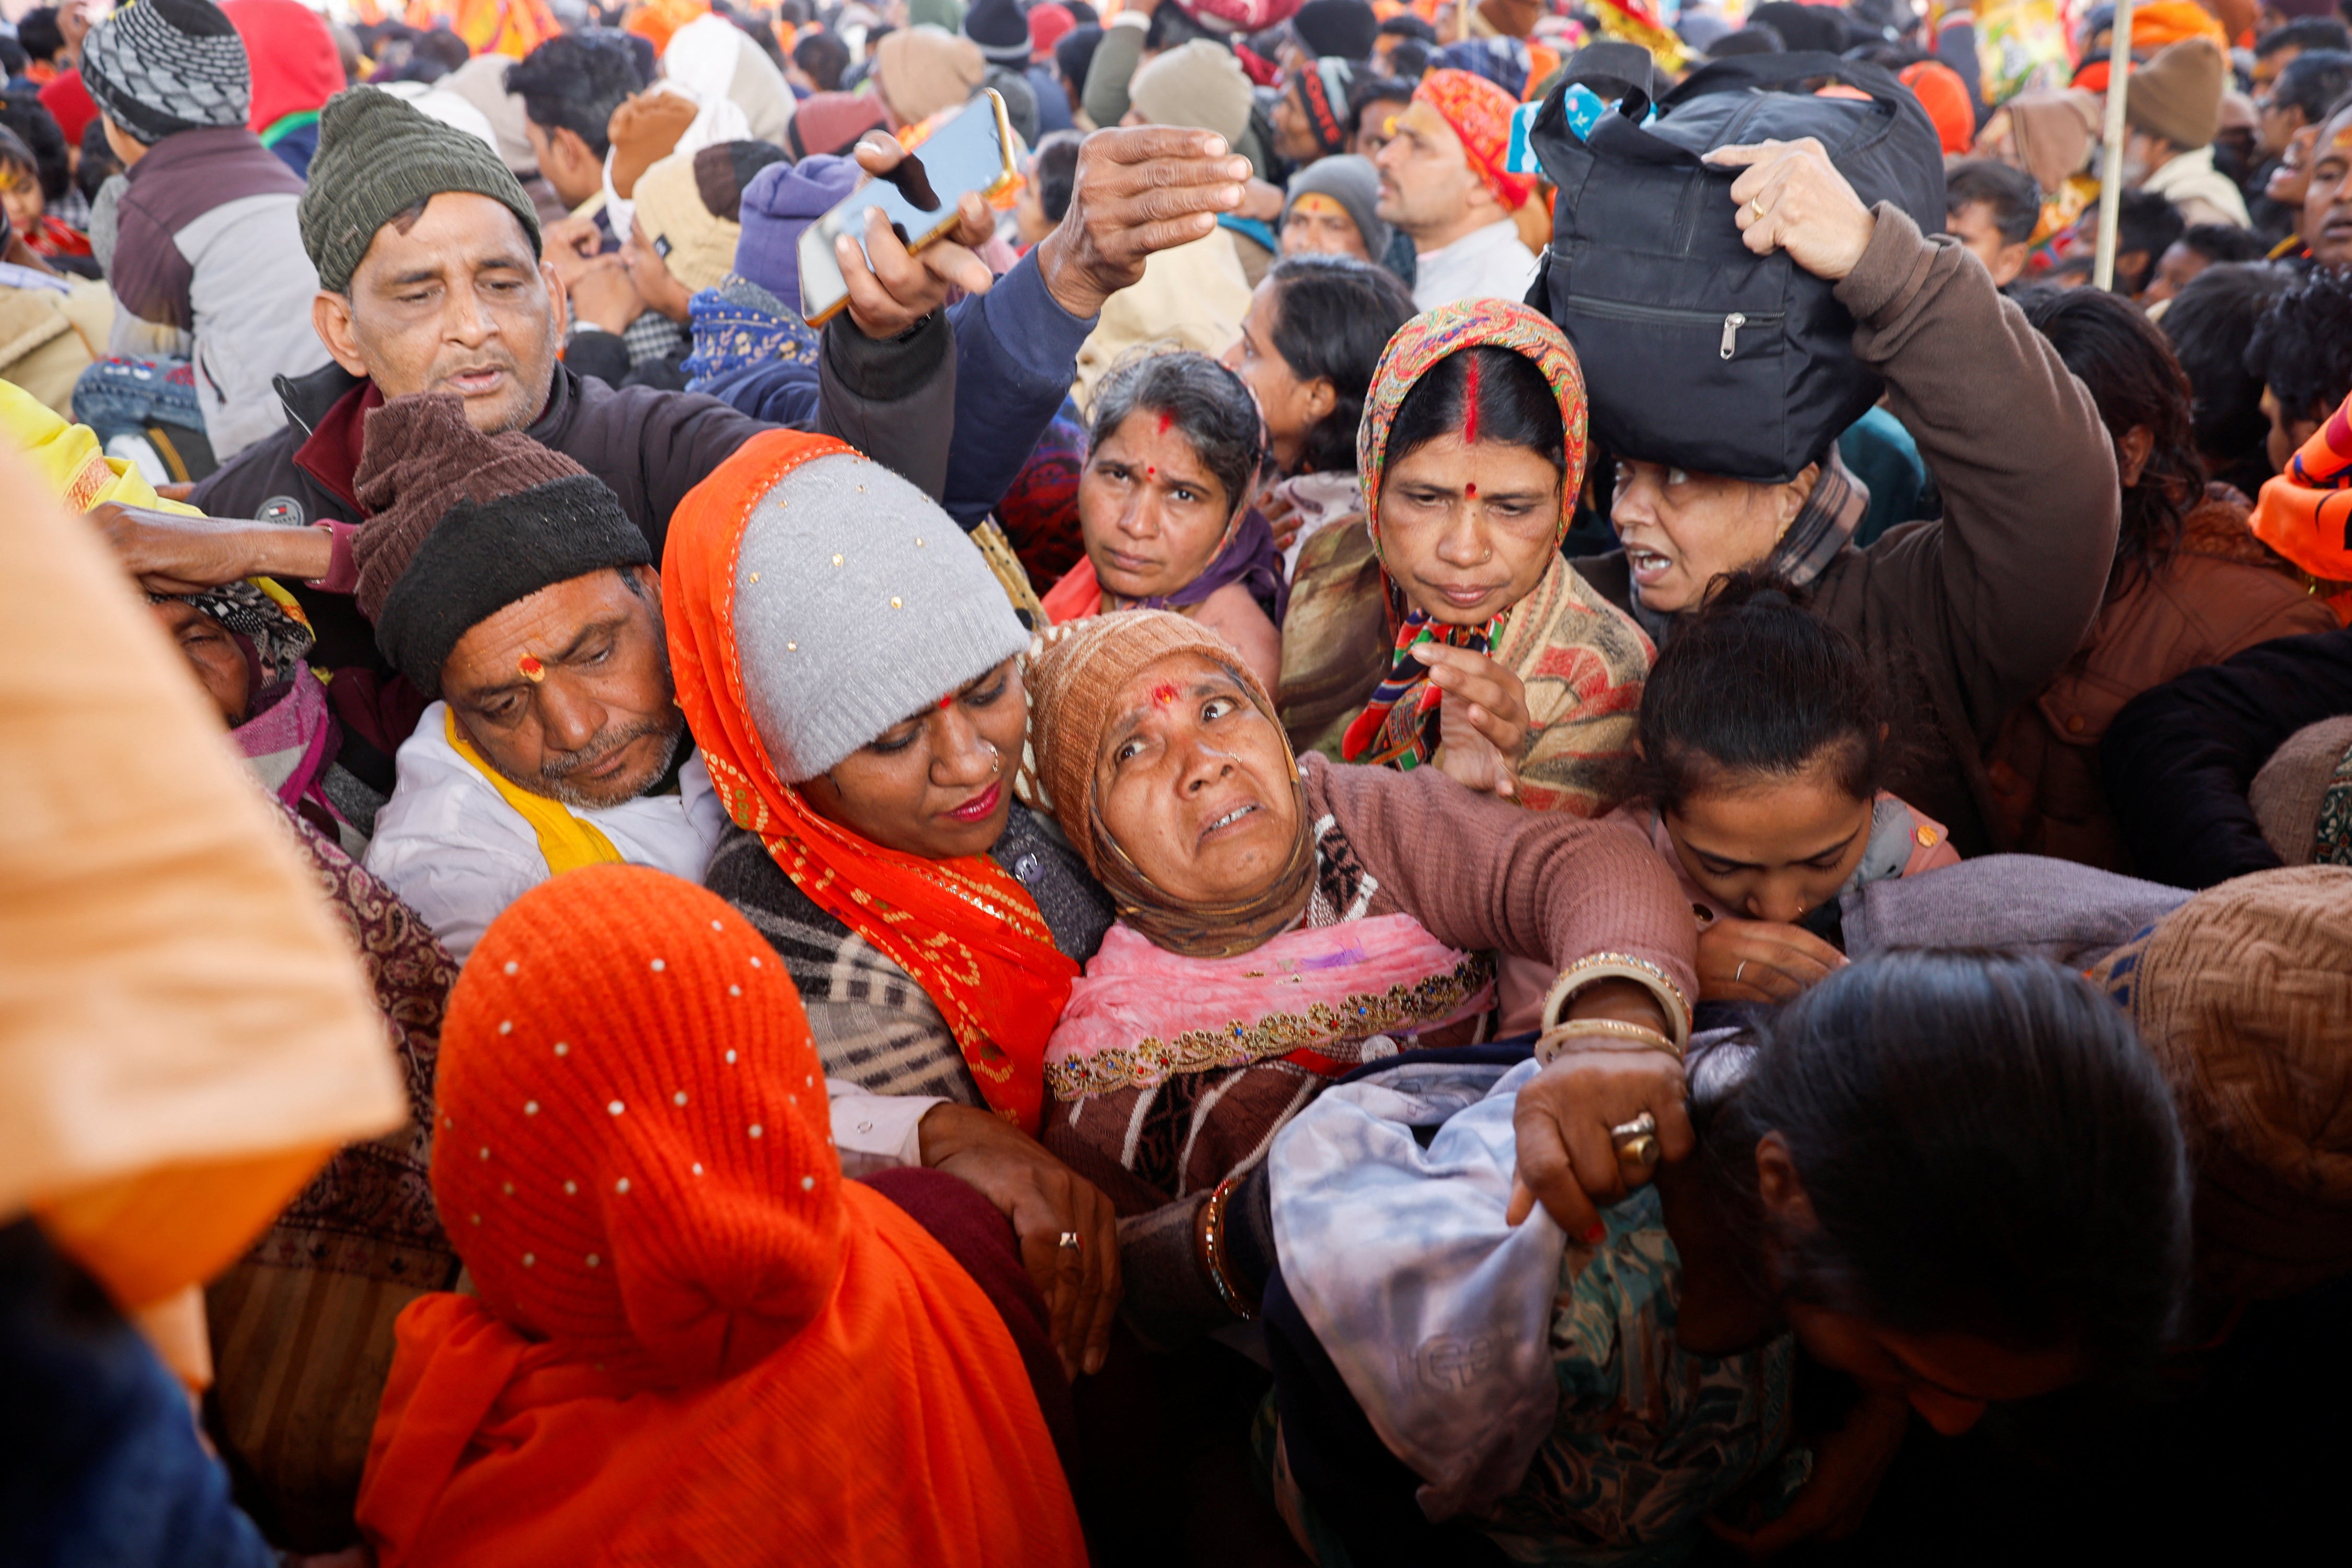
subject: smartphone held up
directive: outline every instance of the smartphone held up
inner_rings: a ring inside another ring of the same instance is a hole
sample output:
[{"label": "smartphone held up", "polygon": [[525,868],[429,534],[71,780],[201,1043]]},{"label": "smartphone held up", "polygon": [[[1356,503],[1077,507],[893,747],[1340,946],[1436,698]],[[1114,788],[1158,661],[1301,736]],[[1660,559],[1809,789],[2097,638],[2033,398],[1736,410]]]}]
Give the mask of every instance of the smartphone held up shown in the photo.
[{"label": "smartphone held up", "polygon": [[1018,177],[1013,154],[1013,139],[1003,101],[993,89],[985,89],[937,130],[888,174],[869,179],[803,231],[798,245],[803,312],[810,326],[820,326],[848,304],[848,288],[835,251],[837,239],[846,237],[864,247],[868,212],[879,209],[908,252],[914,254],[956,226],[961,196],[971,193],[991,201]]}]

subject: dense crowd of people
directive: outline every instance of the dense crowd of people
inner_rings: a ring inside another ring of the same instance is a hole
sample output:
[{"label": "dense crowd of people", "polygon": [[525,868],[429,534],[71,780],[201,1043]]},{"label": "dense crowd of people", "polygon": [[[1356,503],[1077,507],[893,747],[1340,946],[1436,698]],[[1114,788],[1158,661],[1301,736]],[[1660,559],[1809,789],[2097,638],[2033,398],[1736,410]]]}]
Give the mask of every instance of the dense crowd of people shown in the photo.
[{"label": "dense crowd of people", "polygon": [[0,833],[0,1560],[44,1564],[1024,1563],[1977,1563],[2013,1552],[2175,1559],[2324,1530],[2349,1384],[2325,1347],[2352,1284],[2352,21],[2316,0],[2163,0],[2114,6],[1607,0],[79,0],[29,10],[0,6],[0,549],[17,584]]}]

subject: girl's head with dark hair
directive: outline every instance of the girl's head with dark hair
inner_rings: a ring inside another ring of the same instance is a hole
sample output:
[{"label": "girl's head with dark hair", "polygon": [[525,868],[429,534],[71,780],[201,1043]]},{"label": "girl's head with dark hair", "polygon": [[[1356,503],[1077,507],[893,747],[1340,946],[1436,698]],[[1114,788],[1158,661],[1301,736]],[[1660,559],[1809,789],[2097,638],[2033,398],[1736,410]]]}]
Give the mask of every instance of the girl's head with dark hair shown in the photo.
[{"label": "girl's head with dark hair", "polygon": [[1224,361],[1250,387],[1265,416],[1271,456],[1285,474],[1352,470],[1356,465],[1356,438],[1371,375],[1391,337],[1414,312],[1411,295],[1386,268],[1349,258],[1305,254],[1278,261],[1257,288],[1240,338]]},{"label": "girl's head with dark hair", "polygon": [[33,90],[22,88],[11,89],[0,100],[0,126],[11,131],[31,155],[32,165],[43,200],[49,204],[63,200],[71,184],[71,165],[62,129]]},{"label": "girl's head with dark hair", "polygon": [[2044,287],[2023,291],[2019,301],[2031,323],[2051,342],[2068,368],[2090,390],[2113,443],[2122,487],[2122,517],[2110,588],[2118,588],[2163,562],[2179,545],[2185,519],[2201,497],[2204,479],[2191,426],[2192,389],[2168,341],[2139,310],[2116,295],[2087,289],[2060,290]]},{"label": "girl's head with dark hair", "polygon": [[793,65],[812,90],[828,92],[840,90],[842,79],[851,64],[850,51],[839,38],[829,33],[814,33],[796,40],[792,54]]},{"label": "girl's head with dark hair", "polygon": [[34,153],[6,124],[0,124],[0,215],[5,215],[11,234],[29,236],[45,211],[44,185]]},{"label": "girl's head with dark hair", "polygon": [[1165,596],[1192,584],[1214,559],[1253,488],[1263,454],[1261,417],[1248,389],[1234,373],[1206,355],[1191,351],[1147,354],[1116,366],[1096,389],[1087,462],[1078,480],[1079,519],[1088,557],[1106,593],[1132,600]]},{"label": "girl's head with dark hair", "polygon": [[2315,268],[2296,285],[2281,293],[2267,305],[2245,350],[2245,364],[2264,382],[2263,410],[2270,419],[2269,457],[2273,471],[2283,470],[2293,454],[2352,392],[2352,279],[2325,268]]},{"label": "girl's head with dark hair", "polygon": [[1585,435],[1580,375],[1569,342],[1549,321],[1522,307],[1496,308],[1492,301],[1442,309],[1414,318],[1397,331],[1375,372],[1358,447],[1374,543],[1391,585],[1407,609],[1443,626],[1482,629],[1534,591],[1553,563],[1582,479]]},{"label": "girl's head with dark hair", "polygon": [[1849,635],[1812,614],[1785,581],[1751,570],[1724,578],[1705,607],[1685,618],[1661,651],[1645,685],[1637,722],[1637,752],[1622,793],[1646,799],[1658,813],[1687,876],[1716,902],[1748,918],[1790,922],[1832,898],[1853,875],[1869,846],[1876,800],[1890,763],[1888,703],[1862,648]]},{"label": "girl's head with dark hair", "polygon": [[1905,1398],[1940,1432],[1964,1431],[1990,1402],[2032,1397],[2088,1375],[2129,1369],[2160,1351],[2179,1317],[2189,1247],[2187,1164],[2171,1095],[2124,1014],[2080,977],[2043,960],[1969,951],[1878,954],[1839,971],[1762,1022],[1744,1078],[1711,1095],[1702,1063],[1694,1106],[1705,1160],[1760,1237],[1757,1280],[1814,1359],[1852,1374],[1866,1390]]}]

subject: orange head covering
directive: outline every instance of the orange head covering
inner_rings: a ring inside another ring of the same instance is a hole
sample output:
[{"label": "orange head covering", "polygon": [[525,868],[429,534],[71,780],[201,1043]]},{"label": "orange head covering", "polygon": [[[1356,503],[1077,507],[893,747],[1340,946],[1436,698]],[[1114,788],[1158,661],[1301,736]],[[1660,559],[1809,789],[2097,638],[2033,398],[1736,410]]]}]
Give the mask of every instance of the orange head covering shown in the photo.
[{"label": "orange head covering", "polygon": [[1517,106],[1511,95],[1497,85],[1470,72],[1451,68],[1432,71],[1423,76],[1414,93],[1414,101],[1426,103],[1435,110],[1460,139],[1471,167],[1507,211],[1515,211],[1526,204],[1534,189],[1533,176],[1508,173],[1506,166],[1512,116]]},{"label": "orange head covering", "polygon": [[1943,153],[1948,157],[1968,153],[1975,139],[1975,113],[1965,84],[1955,70],[1939,61],[1919,61],[1903,69],[1898,79],[1914,92],[1937,132]]},{"label": "orange head covering", "polygon": [[[885,847],[819,816],[784,778],[759,731],[747,699],[737,628],[735,558],[754,512],[773,488],[805,462],[852,450],[829,437],[772,430],[754,437],[687,496],[673,514],[663,563],[665,608],[677,694],[721,800],[736,825],[759,836],[778,865],[806,896],[908,972],[940,1010],[991,1108],[1034,1134],[1041,1124],[1045,1046],[1069,997],[1079,967],[1055,946],[1050,931],[1028,890],[985,855],[935,861]],[[832,637],[855,639],[859,627],[826,627]]]},{"label": "orange head covering", "polygon": [[2352,399],[2347,399],[2293,456],[2285,471],[2264,483],[2249,524],[2254,535],[2290,562],[2314,576],[2334,582],[2352,581]]},{"label": "orange head covering", "polygon": [[710,13],[709,0],[648,0],[632,13],[624,24],[625,29],[648,39],[658,54],[666,50],[670,39],[679,28]]},{"label": "orange head covering", "polygon": [[384,1566],[572,1561],[772,1562],[782,1542],[829,1542],[857,1561],[1083,1561],[1075,1514],[1018,1350],[981,1288],[914,1220],[873,1190],[844,1182],[831,1144],[825,1087],[798,994],[766,941],[717,896],[651,868],[606,865],[554,878],[519,899],[491,925],[453,994],[441,1048],[433,1178],[436,1202],[480,1294],[425,1296],[402,1315],[394,1365],[375,1431],[358,1514]]}]

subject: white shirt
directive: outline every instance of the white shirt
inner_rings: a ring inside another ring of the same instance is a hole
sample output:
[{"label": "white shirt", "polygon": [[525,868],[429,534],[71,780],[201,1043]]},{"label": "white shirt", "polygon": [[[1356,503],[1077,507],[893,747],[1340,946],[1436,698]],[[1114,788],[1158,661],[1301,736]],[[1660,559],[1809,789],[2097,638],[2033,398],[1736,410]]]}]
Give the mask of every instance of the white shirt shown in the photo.
[{"label": "white shirt", "polygon": [[[462,965],[492,920],[512,901],[550,876],[534,831],[484,775],[448,744],[446,703],[434,702],[396,754],[396,789],[379,813],[364,864],[415,911]],[[642,796],[616,806],[575,813],[604,833],[628,863],[656,868],[699,885],[728,820],[698,754],[681,767],[678,794]],[[874,1096],[847,1082],[827,1079],[833,1132],[847,1175],[919,1163],[919,1122],[938,1098]]]},{"label": "white shirt", "polygon": [[[415,731],[397,750],[395,790],[379,814],[364,865],[422,918],[462,965],[489,923],[509,903],[551,875],[533,828],[503,798],[491,782],[448,744],[446,704],[436,701],[426,708]],[[627,863],[656,868],[698,884],[728,821],[698,754],[681,768],[679,794],[641,796],[616,806],[575,812],[604,833]]]},{"label": "white shirt", "polygon": [[1522,301],[1538,273],[1538,257],[1521,241],[1516,223],[1507,217],[1475,231],[1439,249],[1420,251],[1416,258],[1416,281],[1412,294],[1417,310],[1423,311],[1458,300],[1491,298]]}]

